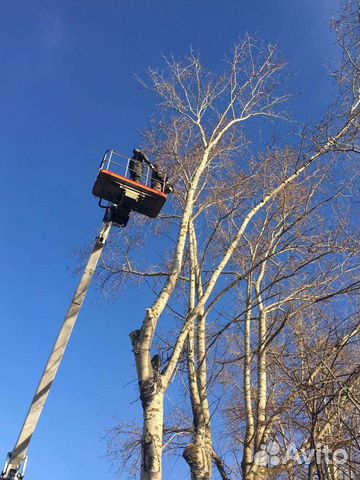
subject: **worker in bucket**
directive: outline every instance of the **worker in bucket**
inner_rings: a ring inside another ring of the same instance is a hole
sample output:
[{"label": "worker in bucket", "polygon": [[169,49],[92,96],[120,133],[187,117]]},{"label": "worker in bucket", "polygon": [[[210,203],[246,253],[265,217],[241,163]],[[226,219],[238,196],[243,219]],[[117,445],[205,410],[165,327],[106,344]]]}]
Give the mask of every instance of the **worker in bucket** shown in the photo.
[{"label": "worker in bucket", "polygon": [[153,164],[152,168],[153,168],[151,180],[151,188],[158,191],[162,191],[167,194],[173,192],[174,190],[173,185],[171,184],[167,181],[167,177],[160,168],[158,164]]},{"label": "worker in bucket", "polygon": [[164,186],[165,176],[163,172],[161,170],[158,164],[153,164],[153,168],[151,180],[151,186],[154,190],[163,191]]},{"label": "worker in bucket", "polygon": [[130,160],[129,165],[129,171],[130,179],[136,182],[140,182],[143,174],[144,168],[144,163],[146,163],[150,168],[154,168],[151,163],[146,156],[141,150],[135,148],[133,151],[133,155]]}]

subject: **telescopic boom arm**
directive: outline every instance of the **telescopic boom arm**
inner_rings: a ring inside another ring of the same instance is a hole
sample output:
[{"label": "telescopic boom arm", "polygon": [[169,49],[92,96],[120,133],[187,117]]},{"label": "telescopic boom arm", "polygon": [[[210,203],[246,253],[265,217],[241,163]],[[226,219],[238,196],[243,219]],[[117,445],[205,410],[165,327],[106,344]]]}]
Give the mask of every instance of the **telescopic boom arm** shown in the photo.
[{"label": "telescopic boom arm", "polygon": [[58,371],[73,330],[91,282],[94,273],[102,253],[112,225],[112,222],[105,222],[102,227],[97,237],[84,272],[72,301],[64,322],[44,371],[17,441],[13,450],[9,453],[3,470],[0,476],[0,479],[4,480],[23,479],[25,472],[27,460],[27,451],[33,434],[38,422],[54,380]]}]

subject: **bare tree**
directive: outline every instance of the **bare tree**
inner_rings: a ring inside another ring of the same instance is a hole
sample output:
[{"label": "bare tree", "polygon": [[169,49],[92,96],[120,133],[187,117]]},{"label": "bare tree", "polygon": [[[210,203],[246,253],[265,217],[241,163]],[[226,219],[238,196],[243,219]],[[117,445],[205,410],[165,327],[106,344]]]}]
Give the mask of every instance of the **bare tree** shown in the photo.
[{"label": "bare tree", "polygon": [[[160,118],[145,135],[147,149],[161,166],[170,172],[175,182],[175,195],[172,212],[164,215],[155,230],[166,241],[167,250],[158,266],[136,258],[136,248],[142,245],[135,229],[122,248],[123,262],[120,266],[115,248],[103,265],[106,278],[146,279],[156,294],[156,300],[147,310],[141,327],[131,333],[143,414],[143,427],[140,440],[142,480],[162,479],[162,452],[178,439],[194,480],[211,479],[213,462],[222,478],[230,478],[231,472],[214,446],[209,397],[212,383],[221,377],[230,383],[234,377],[227,365],[237,365],[240,359],[227,358],[236,344],[242,364],[241,370],[240,435],[243,454],[241,471],[244,478],[249,479],[272,474],[254,464],[254,455],[262,445],[289,421],[288,413],[297,401],[299,384],[296,377],[285,380],[286,362],[282,356],[286,339],[296,339],[296,322],[305,320],[318,305],[328,305],[352,295],[359,285],[355,279],[353,222],[346,221],[344,205],[354,189],[353,162],[352,152],[358,151],[358,116],[354,94],[336,115],[332,110],[316,128],[303,130],[300,140],[285,148],[268,148],[264,153],[249,144],[256,134],[252,119],[279,121],[286,118],[286,102],[291,98],[284,88],[284,63],[275,45],[266,46],[248,36],[236,46],[223,74],[212,74],[203,67],[198,56],[193,53],[182,62],[167,58],[164,71],[149,70],[150,86],[160,100]],[[164,422],[164,398],[179,368],[186,364],[192,411],[192,425],[169,426],[169,421]],[[317,382],[317,375],[329,375],[324,364],[316,374],[308,373],[311,382]],[[341,163],[342,181],[330,182],[338,176]],[[126,456],[134,444],[131,440],[126,449]],[[215,366],[209,376],[209,360]],[[229,415],[239,416],[235,406]],[[162,354],[158,351],[160,333]],[[220,363],[222,372],[214,372]],[[172,328],[169,336],[161,335]],[[336,376],[342,371],[331,369]]]}]

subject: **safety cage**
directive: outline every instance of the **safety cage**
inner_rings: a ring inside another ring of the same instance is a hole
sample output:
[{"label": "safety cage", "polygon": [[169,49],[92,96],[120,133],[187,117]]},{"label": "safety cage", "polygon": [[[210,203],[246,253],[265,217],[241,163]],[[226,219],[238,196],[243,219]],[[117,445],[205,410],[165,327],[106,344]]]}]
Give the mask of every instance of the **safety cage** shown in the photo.
[{"label": "safety cage", "polygon": [[152,218],[156,218],[168,197],[164,191],[166,183],[166,179],[160,181],[154,178],[153,169],[143,161],[142,170],[142,175],[140,175],[139,181],[135,181],[130,178],[132,159],[113,150],[109,150],[105,152],[99,168],[99,172],[92,192],[94,196],[109,202],[123,211],[128,212],[134,211]]}]

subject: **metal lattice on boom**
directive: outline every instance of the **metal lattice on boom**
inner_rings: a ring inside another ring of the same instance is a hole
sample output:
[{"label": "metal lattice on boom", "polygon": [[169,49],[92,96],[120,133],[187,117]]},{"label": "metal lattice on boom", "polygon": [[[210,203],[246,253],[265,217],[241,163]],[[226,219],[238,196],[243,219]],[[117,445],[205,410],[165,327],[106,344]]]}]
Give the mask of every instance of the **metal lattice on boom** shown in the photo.
[{"label": "metal lattice on boom", "polygon": [[[166,178],[147,160],[145,155],[138,150],[134,150],[134,157],[129,158],[113,150],[108,150],[103,157],[95,184],[93,188],[93,194],[98,197],[100,206],[106,209],[102,226],[96,238],[86,266],[56,341],[37,388],[14,448],[8,455],[2,472],[0,476],[0,480],[12,480],[24,478],[27,462],[27,453],[30,442],[43,410],[51,388],[58,371],[97,266],[100,259],[112,226],[126,226],[131,210],[153,218],[157,216],[166,200],[168,192],[172,191],[171,185],[167,183]],[[140,153],[149,163],[147,170],[135,179],[134,174],[140,171],[136,163],[136,155],[141,158]],[[118,159],[127,159],[124,171],[117,170],[121,165]],[[110,202],[105,206],[101,204],[102,199]]]}]

